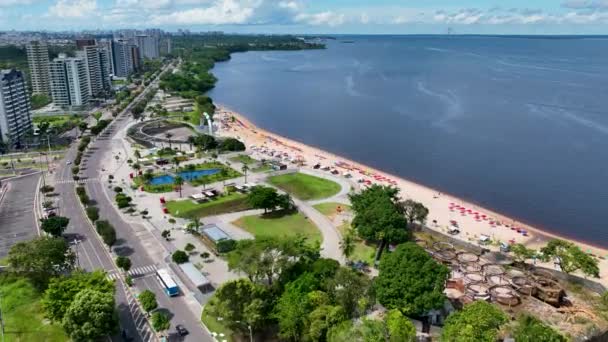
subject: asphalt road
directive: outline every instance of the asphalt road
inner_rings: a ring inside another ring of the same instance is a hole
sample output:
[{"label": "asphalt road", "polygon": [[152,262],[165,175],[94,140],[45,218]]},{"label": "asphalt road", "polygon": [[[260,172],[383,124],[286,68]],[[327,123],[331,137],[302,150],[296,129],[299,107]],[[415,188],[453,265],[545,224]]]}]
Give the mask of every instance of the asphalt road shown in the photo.
[{"label": "asphalt road", "polygon": [[[81,172],[86,180],[85,185],[90,198],[94,200],[100,212],[100,217],[108,221],[115,227],[117,235],[117,244],[114,248],[122,254],[129,256],[132,262],[132,269],[155,266],[155,262],[150,257],[146,249],[141,243],[140,238],[132,226],[123,220],[112,203],[105,194],[103,188],[105,180],[98,180],[104,153],[111,153],[111,140],[117,130],[125,126],[128,120],[121,114],[95,141],[91,142],[89,150],[93,152],[85,156],[81,165]],[[82,242],[75,246],[82,267],[88,270],[102,268],[110,272],[117,272],[109,259],[106,248],[97,238],[78,202],[74,189],[71,172],[71,167],[63,163],[59,171],[59,179],[68,181],[64,184],[58,184],[62,199],[62,215],[69,216],[71,221],[67,232],[72,239],[74,237]],[[213,341],[213,338],[201,327],[200,317],[196,317],[189,309],[183,297],[167,297],[156,280],[148,275],[142,278],[135,278],[135,285],[152,290],[156,294],[159,302],[159,306],[165,308],[170,313],[172,330],[178,324],[183,324],[191,333],[184,339],[177,337],[173,330],[168,340],[203,341]],[[128,309],[131,304],[121,286],[117,286],[117,303],[121,320],[121,327],[131,332],[136,332],[135,322],[140,318],[133,318]],[[76,154],[76,146],[73,146],[66,156],[66,160],[73,160]],[[127,114],[131,106],[124,109]],[[154,81],[151,85],[158,84]]]},{"label": "asphalt road", "polygon": [[10,187],[3,200],[0,204],[0,258],[6,257],[11,247],[18,242],[30,240],[37,236],[36,219],[34,212],[35,197],[38,192],[37,186],[41,175],[38,173],[8,181]]}]

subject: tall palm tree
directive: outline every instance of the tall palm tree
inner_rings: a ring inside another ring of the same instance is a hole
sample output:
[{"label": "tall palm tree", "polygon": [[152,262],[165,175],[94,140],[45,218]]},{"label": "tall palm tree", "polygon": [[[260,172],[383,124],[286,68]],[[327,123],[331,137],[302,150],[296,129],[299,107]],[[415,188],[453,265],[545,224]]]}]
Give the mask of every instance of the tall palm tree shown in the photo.
[{"label": "tall palm tree", "polygon": [[139,150],[137,149],[135,149],[134,152],[134,156],[138,159],[142,158],[141,157],[141,154]]},{"label": "tall palm tree", "polygon": [[178,188],[180,196],[180,199],[182,196],[182,186],[184,183],[184,181],[182,177],[180,176],[178,176],[174,178],[174,185]]},{"label": "tall palm tree", "polygon": [[193,136],[189,136],[187,139],[187,141],[189,145],[190,150],[192,150],[192,147],[195,142],[195,137]]},{"label": "tall palm tree", "polygon": [[173,164],[174,162],[176,173],[177,171],[177,170],[181,161],[179,157],[174,157],[173,160]]},{"label": "tall palm tree", "polygon": [[245,183],[247,183],[247,173],[249,170],[249,168],[247,164],[244,164],[241,169],[244,173],[245,177]]},{"label": "tall palm tree", "polygon": [[355,242],[354,233],[351,228],[343,237],[342,241],[340,243],[340,247],[344,255],[348,260],[354,251],[355,246]]},{"label": "tall palm tree", "polygon": [[165,135],[165,136],[168,140],[169,146],[169,148],[171,148],[171,144],[172,144],[171,138],[173,137],[173,134],[168,132]]}]

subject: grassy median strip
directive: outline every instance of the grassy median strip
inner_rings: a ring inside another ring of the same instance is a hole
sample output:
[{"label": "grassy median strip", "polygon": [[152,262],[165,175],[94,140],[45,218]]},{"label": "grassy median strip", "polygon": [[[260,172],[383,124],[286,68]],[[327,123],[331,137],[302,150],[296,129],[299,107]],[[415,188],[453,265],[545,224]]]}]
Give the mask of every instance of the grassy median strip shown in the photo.
[{"label": "grassy median strip", "polygon": [[312,242],[321,242],[322,238],[321,234],[317,227],[306,217],[301,213],[285,213],[281,211],[261,215],[245,216],[232,223],[258,237],[262,237],[267,236],[281,238],[291,238],[297,235],[302,235],[308,238]]},{"label": "grassy median strip", "polygon": [[338,193],[341,189],[340,185],[332,181],[302,173],[294,173],[270,177],[268,180],[271,184],[285,191],[302,200],[316,200],[330,197]]},{"label": "grassy median strip", "polygon": [[197,203],[191,200],[170,201],[165,204],[171,214],[171,215],[182,218],[192,218],[210,216],[247,210],[252,209],[247,200],[247,195],[238,193],[234,193],[229,195],[223,196],[217,199],[202,203]]}]

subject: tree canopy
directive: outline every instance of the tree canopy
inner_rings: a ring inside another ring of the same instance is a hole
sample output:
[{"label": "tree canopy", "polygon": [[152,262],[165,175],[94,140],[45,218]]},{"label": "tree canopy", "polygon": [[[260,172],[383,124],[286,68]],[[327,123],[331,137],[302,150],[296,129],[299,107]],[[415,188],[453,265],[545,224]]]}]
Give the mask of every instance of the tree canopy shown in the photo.
[{"label": "tree canopy", "polygon": [[66,312],[78,293],[86,289],[95,290],[104,293],[114,293],[114,286],[113,282],[107,279],[105,272],[97,271],[88,273],[80,271],[68,276],[62,276],[51,279],[42,299],[41,303],[44,309],[46,317],[55,322],[61,322]]},{"label": "tree canopy", "polygon": [[446,267],[436,262],[424,249],[412,242],[408,242],[397,247],[395,251],[385,256],[380,262],[379,275],[375,282],[376,295],[379,302],[389,309],[397,309],[407,316],[422,316],[431,310],[441,308],[445,302],[444,288],[449,272]]},{"label": "tree canopy", "polygon": [[530,249],[528,248],[524,245],[520,243],[517,243],[512,245],[510,249],[513,256],[516,261],[520,263],[525,263],[525,261],[529,259],[534,257],[536,255],[536,251],[534,249]]},{"label": "tree canopy", "polygon": [[67,310],[63,318],[62,325],[70,337],[75,341],[92,341],[106,335],[114,333],[117,329],[118,325],[117,315],[115,311],[115,304],[113,292],[102,292],[90,289],[84,289],[77,294]]},{"label": "tree canopy", "polygon": [[142,307],[146,312],[149,312],[157,308],[158,306],[155,293],[149,290],[144,290],[139,294],[138,299],[139,300]]},{"label": "tree canopy", "polygon": [[363,239],[379,242],[375,260],[379,260],[384,249],[388,247],[388,244],[401,243],[407,241],[410,235],[408,228],[407,222],[396,202],[398,190],[391,187],[385,187],[377,185],[373,185],[359,193],[349,195],[355,215],[352,225]]},{"label": "tree canopy", "polygon": [[540,250],[543,261],[548,261],[553,258],[560,266],[562,271],[569,274],[578,270],[585,274],[598,278],[599,274],[598,260],[584,252],[577,246],[571,242],[558,239],[553,239],[544,247]]},{"label": "tree canopy", "polygon": [[518,318],[516,327],[513,332],[513,336],[517,342],[565,342],[568,340],[556,331],[533,316],[527,315],[523,315]]},{"label": "tree canopy", "polygon": [[75,260],[75,256],[69,247],[67,241],[62,238],[41,237],[25,242],[20,242],[14,245],[10,250],[7,259],[10,271],[19,275],[27,277],[37,286],[41,288],[45,287],[51,277],[67,273],[73,269]]},{"label": "tree canopy", "polygon": [[453,313],[446,319],[441,337],[441,341],[450,342],[467,342],[471,341],[484,342],[496,342],[500,326],[508,321],[508,317],[497,307],[485,301],[477,301],[473,303],[465,306],[463,310]]},{"label": "tree canopy", "polygon": [[252,207],[256,209],[264,209],[265,214],[268,210],[272,211],[276,209],[277,207],[284,210],[289,210],[293,208],[293,203],[290,196],[287,194],[279,194],[276,189],[269,187],[260,186],[256,186],[251,188],[251,190],[248,195],[247,200]]},{"label": "tree canopy", "polygon": [[213,302],[214,314],[218,317],[222,317],[224,322],[234,329],[241,329],[244,327],[237,322],[244,322],[249,325],[254,329],[261,326],[268,317],[269,309],[269,294],[265,287],[254,283],[246,279],[237,279],[223,284],[216,292]]},{"label": "tree canopy", "polygon": [[151,323],[154,330],[158,332],[168,330],[170,327],[170,320],[166,313],[158,311],[152,314],[151,319]]},{"label": "tree canopy", "polygon": [[422,203],[409,199],[399,203],[400,208],[410,224],[417,222],[424,224],[430,211]]},{"label": "tree canopy", "polygon": [[189,261],[189,257],[187,253],[181,250],[176,250],[172,255],[172,259],[174,263],[181,264],[186,263]]},{"label": "tree canopy", "polygon": [[58,237],[62,235],[69,223],[69,218],[60,216],[53,216],[45,219],[41,219],[41,229],[45,232],[49,234],[54,237]]}]

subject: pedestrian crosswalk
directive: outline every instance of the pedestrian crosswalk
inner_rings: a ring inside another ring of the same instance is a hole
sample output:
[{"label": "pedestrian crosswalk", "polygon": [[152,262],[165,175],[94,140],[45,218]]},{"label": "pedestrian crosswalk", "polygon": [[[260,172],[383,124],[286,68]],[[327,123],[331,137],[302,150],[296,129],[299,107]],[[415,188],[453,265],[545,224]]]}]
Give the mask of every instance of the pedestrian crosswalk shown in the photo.
[{"label": "pedestrian crosswalk", "polygon": [[[145,266],[137,267],[130,270],[126,273],[132,277],[139,277],[147,275],[154,273],[157,269],[156,265],[147,265]],[[119,278],[120,274],[114,271],[108,273],[107,278],[111,280],[114,280]]]}]

